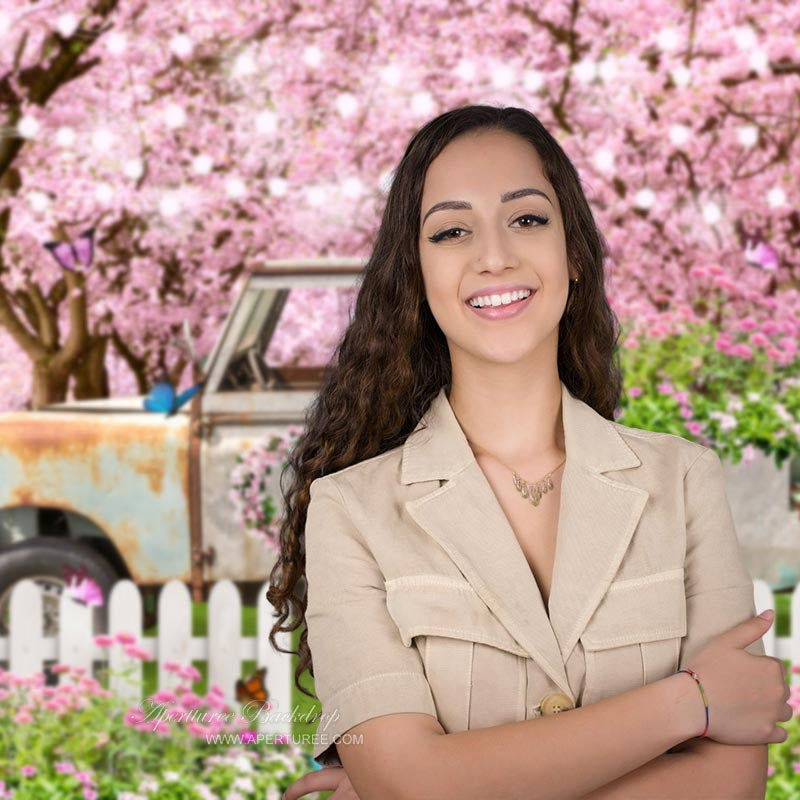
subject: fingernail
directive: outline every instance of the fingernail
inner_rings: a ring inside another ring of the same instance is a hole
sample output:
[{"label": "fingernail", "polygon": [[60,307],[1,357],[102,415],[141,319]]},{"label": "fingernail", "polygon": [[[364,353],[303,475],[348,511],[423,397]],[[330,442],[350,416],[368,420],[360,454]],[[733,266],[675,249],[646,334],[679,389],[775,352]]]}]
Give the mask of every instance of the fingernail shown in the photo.
[{"label": "fingernail", "polygon": [[772,618],[774,614],[774,610],[773,609],[769,609],[759,614],[759,617],[761,617],[765,619],[770,619]]}]

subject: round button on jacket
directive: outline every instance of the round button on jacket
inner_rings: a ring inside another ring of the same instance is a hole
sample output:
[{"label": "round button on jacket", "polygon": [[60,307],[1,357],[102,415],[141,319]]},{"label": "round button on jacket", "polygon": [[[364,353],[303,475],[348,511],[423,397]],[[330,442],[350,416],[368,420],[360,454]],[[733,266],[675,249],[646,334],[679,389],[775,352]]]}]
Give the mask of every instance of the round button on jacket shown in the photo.
[{"label": "round button on jacket", "polygon": [[540,706],[542,715],[551,715],[573,709],[574,705],[570,697],[560,692],[546,695],[542,700]]}]

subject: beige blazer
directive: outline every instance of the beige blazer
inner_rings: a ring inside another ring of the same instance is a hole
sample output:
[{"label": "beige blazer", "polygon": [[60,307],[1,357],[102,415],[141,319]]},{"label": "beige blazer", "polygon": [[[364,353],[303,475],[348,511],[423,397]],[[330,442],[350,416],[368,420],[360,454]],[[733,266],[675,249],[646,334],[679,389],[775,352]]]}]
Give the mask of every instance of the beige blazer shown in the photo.
[{"label": "beige blazer", "polygon": [[[635,429],[604,419],[562,385],[562,413],[567,457],[562,480],[556,551],[548,613],[524,553],[474,455],[442,389],[404,445],[313,481],[305,535],[308,641],[313,661],[316,692],[322,707],[312,754],[320,764],[340,764],[332,743],[354,725],[373,717],[401,711],[434,714],[447,733],[539,717],[548,697],[563,692],[572,707],[589,704],[667,676],[686,665],[710,639],[756,614],[752,578],[744,564],[724,486],[720,460],[713,450],[675,435]],[[761,639],[746,648],[751,654],[764,655]]]}]

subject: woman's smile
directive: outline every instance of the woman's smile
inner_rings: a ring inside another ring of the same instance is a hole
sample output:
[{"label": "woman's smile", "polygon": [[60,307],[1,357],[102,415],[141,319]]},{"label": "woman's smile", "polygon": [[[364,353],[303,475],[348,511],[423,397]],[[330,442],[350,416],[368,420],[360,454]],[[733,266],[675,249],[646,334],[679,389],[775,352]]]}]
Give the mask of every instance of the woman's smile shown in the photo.
[{"label": "woman's smile", "polygon": [[535,290],[530,292],[527,297],[513,301],[507,304],[497,305],[486,305],[479,308],[472,305],[467,300],[466,304],[468,308],[478,316],[490,320],[500,320],[515,317],[524,312],[524,310],[530,306],[537,293]]}]

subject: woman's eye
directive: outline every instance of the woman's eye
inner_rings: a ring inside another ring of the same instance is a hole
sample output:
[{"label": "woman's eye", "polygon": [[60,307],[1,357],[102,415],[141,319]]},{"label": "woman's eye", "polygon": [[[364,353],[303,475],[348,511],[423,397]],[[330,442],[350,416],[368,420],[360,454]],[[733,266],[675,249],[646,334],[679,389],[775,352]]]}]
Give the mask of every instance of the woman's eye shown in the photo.
[{"label": "woman's eye", "polygon": [[[432,236],[428,237],[429,241],[435,243],[444,240],[464,238],[460,236],[451,236],[450,234],[465,230],[459,227],[453,227]],[[544,215],[525,214],[518,217],[514,221],[515,223],[521,220],[532,220],[536,222],[541,226],[548,224],[549,218]],[[535,227],[531,223],[520,226],[526,228]]]}]

